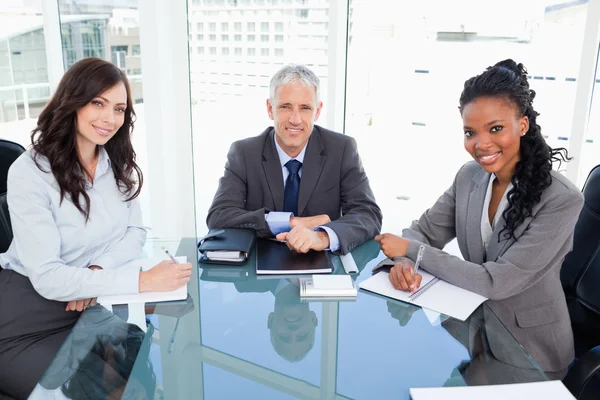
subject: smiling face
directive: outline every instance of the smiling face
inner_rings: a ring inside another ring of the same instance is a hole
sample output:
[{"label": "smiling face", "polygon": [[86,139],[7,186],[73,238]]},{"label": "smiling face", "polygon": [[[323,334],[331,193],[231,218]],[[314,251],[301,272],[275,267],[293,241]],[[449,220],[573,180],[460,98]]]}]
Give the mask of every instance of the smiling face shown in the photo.
[{"label": "smiling face", "polygon": [[317,103],[315,87],[307,86],[299,82],[290,82],[278,88],[275,93],[275,97],[272,102],[268,98],[267,106],[268,115],[274,122],[276,137],[277,142],[286,153],[291,157],[296,157],[302,150],[308,141],[313,129],[315,121],[319,118],[322,106],[322,102]]},{"label": "smiling face", "polygon": [[529,129],[529,119],[525,116],[521,116],[515,104],[503,97],[482,97],[474,100],[463,107],[462,115],[464,128],[464,147],[485,171],[496,174],[499,178],[511,180],[515,167],[520,158],[520,146],[521,138]]},{"label": "smiling face", "polygon": [[124,123],[125,115],[125,111],[127,107],[127,91],[124,84],[121,82],[111,88],[93,98],[89,103],[77,111],[76,125],[77,133],[77,143],[79,148],[80,154],[90,154],[90,151],[95,149],[95,145],[104,145],[114,136]]}]

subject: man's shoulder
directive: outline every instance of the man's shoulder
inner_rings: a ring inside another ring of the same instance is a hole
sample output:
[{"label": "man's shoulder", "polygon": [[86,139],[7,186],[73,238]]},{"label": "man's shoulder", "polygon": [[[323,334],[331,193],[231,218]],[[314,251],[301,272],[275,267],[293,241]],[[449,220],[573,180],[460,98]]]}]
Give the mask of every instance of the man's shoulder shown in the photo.
[{"label": "man's shoulder", "polygon": [[353,137],[330,130],[317,125],[315,125],[315,130],[313,134],[317,133],[319,135],[320,141],[323,147],[329,151],[333,150],[343,152],[346,147],[348,143],[357,143]]},{"label": "man's shoulder", "polygon": [[346,135],[324,128],[316,124],[314,127],[319,134],[322,140],[328,141],[341,142],[346,142],[353,139],[351,136]]}]

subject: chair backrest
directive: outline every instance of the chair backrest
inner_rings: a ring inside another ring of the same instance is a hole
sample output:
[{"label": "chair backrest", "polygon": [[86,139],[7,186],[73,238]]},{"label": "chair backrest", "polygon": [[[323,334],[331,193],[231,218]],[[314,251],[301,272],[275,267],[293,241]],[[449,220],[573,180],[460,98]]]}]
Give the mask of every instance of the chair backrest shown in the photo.
[{"label": "chair backrest", "polygon": [[0,139],[0,253],[6,252],[13,238],[7,202],[7,177],[9,168],[12,164],[25,150],[21,145],[10,141]]},{"label": "chair backrest", "polygon": [[595,346],[600,345],[600,189],[600,164],[591,170],[583,189],[585,203],[575,227],[573,250],[567,255],[561,269],[561,281],[566,295],[575,336],[576,353],[582,353]]}]

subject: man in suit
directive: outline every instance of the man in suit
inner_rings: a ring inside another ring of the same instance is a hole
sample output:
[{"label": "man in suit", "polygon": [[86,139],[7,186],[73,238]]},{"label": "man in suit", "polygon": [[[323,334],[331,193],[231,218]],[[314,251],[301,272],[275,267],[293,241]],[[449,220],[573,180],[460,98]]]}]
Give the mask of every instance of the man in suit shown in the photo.
[{"label": "man in suit", "polygon": [[345,254],[380,232],[382,219],[381,211],[376,203],[357,151],[356,141],[352,138],[315,125],[323,105],[319,98],[319,78],[311,71],[302,65],[287,65],[278,71],[271,80],[270,97],[266,102],[268,115],[275,123],[258,136],[234,142],[229,151],[225,170],[207,217],[208,228],[254,228],[260,237],[273,237],[286,241],[289,248],[299,252],[327,249]]}]

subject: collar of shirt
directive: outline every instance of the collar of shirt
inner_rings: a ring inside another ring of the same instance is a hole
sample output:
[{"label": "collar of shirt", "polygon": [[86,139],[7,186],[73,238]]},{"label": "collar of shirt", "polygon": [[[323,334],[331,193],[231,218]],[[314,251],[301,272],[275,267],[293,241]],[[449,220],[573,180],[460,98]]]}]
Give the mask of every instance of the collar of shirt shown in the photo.
[{"label": "collar of shirt", "polygon": [[106,173],[111,169],[111,162],[109,157],[106,151],[103,146],[99,146],[98,163],[96,170],[96,175],[97,177],[101,176]]},{"label": "collar of shirt", "polygon": [[[104,175],[111,170],[111,162],[109,157],[106,151],[103,146],[99,146],[98,155],[98,161],[94,178],[94,183],[100,178]],[[86,180],[86,189],[89,190],[94,186],[90,182]]]},{"label": "collar of shirt", "polygon": [[489,206],[491,199],[493,187],[493,183],[496,178],[496,175],[492,173],[489,179],[482,211],[481,228],[481,233],[485,248],[487,249],[492,232],[505,209],[508,205],[507,194],[513,187],[512,183],[509,184],[502,196],[491,225],[489,221]]},{"label": "collar of shirt", "polygon": [[[276,139],[276,132],[274,135],[274,140],[277,151],[282,168],[285,168],[285,165],[288,161],[292,159],[285,151],[281,148]],[[307,146],[305,145],[301,152],[294,159],[302,163],[305,155],[306,148]]]}]

